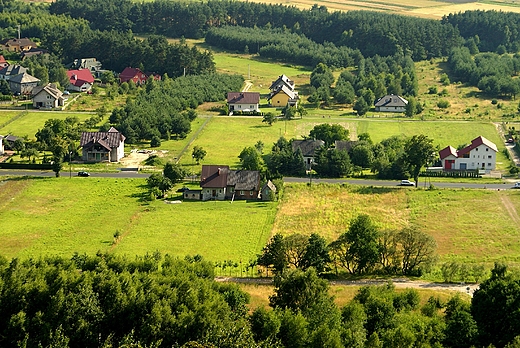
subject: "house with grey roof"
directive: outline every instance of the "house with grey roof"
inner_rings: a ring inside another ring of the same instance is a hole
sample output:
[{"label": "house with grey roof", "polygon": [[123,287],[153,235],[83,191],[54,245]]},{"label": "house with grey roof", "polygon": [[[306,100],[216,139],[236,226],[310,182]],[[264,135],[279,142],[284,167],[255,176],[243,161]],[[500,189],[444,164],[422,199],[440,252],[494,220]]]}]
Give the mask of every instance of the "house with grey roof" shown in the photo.
[{"label": "house with grey roof", "polygon": [[273,81],[269,89],[273,91],[277,90],[283,86],[285,86],[291,90],[294,91],[295,87],[295,85],[294,81],[290,80],[287,76],[283,74],[278,77],[277,80]]},{"label": "house with grey roof", "polygon": [[124,155],[124,146],[125,136],[112,126],[107,132],[83,132],[80,139],[80,146],[82,149],[82,160],[88,162],[118,162]]},{"label": "house with grey roof", "polygon": [[2,69],[0,69],[0,79],[6,80],[7,81],[11,78],[20,74],[25,73],[27,72],[27,68],[24,67],[20,65],[8,65],[8,66]]},{"label": "house with grey roof", "polygon": [[402,97],[398,95],[390,94],[391,95],[386,95],[378,99],[374,103],[376,113],[377,112],[405,112],[408,101]]},{"label": "house with grey roof", "polygon": [[12,93],[16,95],[16,94],[25,95],[32,95],[33,89],[37,86],[40,81],[39,79],[25,72],[10,78],[8,82]]},{"label": "house with grey roof", "polygon": [[260,180],[260,174],[258,171],[240,170],[230,170],[228,165],[203,165],[200,184],[202,191],[200,196],[202,201],[210,200],[239,199],[243,200],[259,198]]},{"label": "house with grey roof", "polygon": [[62,91],[59,90],[55,84],[50,84],[50,83],[44,86],[37,86],[32,90],[33,96],[33,108],[45,108],[49,109],[51,108],[56,109],[64,106],[65,99],[63,95]]},{"label": "house with grey roof", "polygon": [[303,140],[293,140],[291,144],[293,152],[300,150],[302,153],[307,170],[310,170],[314,162],[314,158],[317,150],[322,147],[325,146],[325,142],[322,140],[308,139]]}]

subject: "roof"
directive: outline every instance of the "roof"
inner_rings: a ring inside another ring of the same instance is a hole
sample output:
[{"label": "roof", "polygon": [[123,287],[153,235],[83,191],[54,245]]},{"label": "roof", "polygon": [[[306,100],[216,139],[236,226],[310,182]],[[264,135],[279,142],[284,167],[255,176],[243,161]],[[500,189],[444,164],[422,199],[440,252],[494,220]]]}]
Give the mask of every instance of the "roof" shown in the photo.
[{"label": "roof", "polygon": [[9,76],[14,76],[23,73],[27,72],[27,68],[24,67],[20,65],[11,65],[1,69],[0,70],[0,75]]},{"label": "roof", "polygon": [[18,139],[19,139],[21,138],[13,135],[8,135],[4,137],[5,140],[9,142],[13,142],[17,140]]},{"label": "roof", "polygon": [[3,64],[8,63],[3,55],[0,55],[0,64]]},{"label": "roof", "polygon": [[457,151],[454,147],[450,146],[447,147],[439,151],[440,159],[442,160],[446,158],[451,155],[451,156],[458,157],[457,155]]},{"label": "roof", "polygon": [[125,136],[118,131],[113,127],[111,127],[108,132],[82,132],[80,140],[80,147],[90,147],[94,145],[94,144],[98,144],[110,150],[110,149],[118,147],[122,141],[126,140]]},{"label": "roof", "polygon": [[136,75],[141,74],[145,75],[147,77],[145,73],[143,72],[138,68],[135,68],[127,67],[120,73],[119,77],[121,82],[126,82],[134,78]]},{"label": "roof", "polygon": [[390,94],[391,95],[386,95],[376,100],[374,104],[377,107],[405,107],[408,103],[408,101],[402,97],[398,95]]},{"label": "roof", "polygon": [[40,81],[39,79],[25,72],[17,75],[9,79],[10,82],[18,83],[22,84],[23,83],[36,83]]},{"label": "roof", "polygon": [[267,188],[274,192],[278,191],[277,190],[276,186],[273,184],[271,180],[269,180],[263,185],[262,190],[262,191],[266,189]]},{"label": "roof", "polygon": [[231,104],[258,104],[260,100],[260,93],[256,92],[229,92],[227,95],[227,102]]},{"label": "roof", "polygon": [[44,86],[37,86],[32,90],[33,97],[37,95],[41,92],[44,91],[56,99],[62,98],[63,94],[56,86],[55,84],[50,84],[50,83]]},{"label": "roof", "polygon": [[320,147],[325,145],[325,142],[321,140],[307,139],[303,140],[293,140],[291,145],[294,153],[298,148],[301,149],[302,155],[305,157],[314,157],[314,156],[316,149],[320,148]]},{"label": "roof", "polygon": [[44,49],[33,47],[32,47],[28,50],[22,51],[21,56],[22,56],[22,60],[26,59],[32,56],[49,53],[49,51]]},{"label": "roof", "polygon": [[283,86],[277,88],[275,91],[271,92],[268,98],[268,100],[272,99],[273,97],[279,93],[283,92],[284,93],[291,99],[298,99],[298,92],[295,91],[290,89],[290,88],[285,85],[281,85]]},{"label": "roof", "polygon": [[493,151],[498,152],[496,145],[487,139],[481,136],[479,136],[471,141],[471,144],[464,148],[458,151],[457,153],[459,157],[464,154],[465,154],[478,147],[479,146],[484,145],[492,149]]},{"label": "roof", "polygon": [[335,149],[338,151],[345,151],[349,152],[358,142],[359,141],[343,140],[336,140],[335,143]]},{"label": "roof", "polygon": [[294,90],[294,81],[290,80],[287,76],[283,74],[276,79],[278,80],[273,81],[269,89],[271,90],[275,90],[276,89],[281,85],[285,85],[286,86],[290,88],[288,89]]},{"label": "roof", "polygon": [[80,59],[74,59],[74,61],[73,62],[68,64],[67,66],[73,69],[88,69],[92,71],[100,70],[102,65],[102,63],[96,60],[98,59],[94,58],[82,58]]},{"label": "roof", "polygon": [[259,171],[243,170],[233,170],[229,172],[227,180],[227,186],[234,186],[236,190],[242,190],[246,191],[251,190],[258,190],[260,182],[260,176]]},{"label": "roof", "polygon": [[36,43],[35,43],[26,37],[27,38],[23,38],[5,39],[1,41],[0,40],[0,44],[4,45],[17,46],[30,46],[34,47],[37,46]]},{"label": "roof", "polygon": [[229,171],[229,167],[225,165],[203,165],[202,167],[200,187],[205,188],[223,188],[227,186],[227,179]]},{"label": "roof", "polygon": [[92,75],[91,71],[87,69],[81,69],[79,70],[68,70],[67,72],[67,76],[68,74],[70,84],[77,86],[81,86],[86,83],[94,84],[94,78]]}]

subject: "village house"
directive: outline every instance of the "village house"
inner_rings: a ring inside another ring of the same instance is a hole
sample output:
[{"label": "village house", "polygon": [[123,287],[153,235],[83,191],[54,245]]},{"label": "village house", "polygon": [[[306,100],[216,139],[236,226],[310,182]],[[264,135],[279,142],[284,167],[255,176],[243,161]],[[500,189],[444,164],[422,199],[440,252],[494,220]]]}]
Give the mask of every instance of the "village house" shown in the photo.
[{"label": "village house", "polygon": [[88,162],[99,162],[103,161],[110,162],[118,162],[124,155],[124,146],[125,136],[112,126],[107,132],[83,132],[80,139],[80,146],[82,149],[82,160]]},{"label": "village house", "polygon": [[496,163],[496,155],[498,151],[497,147],[494,143],[483,137],[479,136],[471,141],[471,144],[459,150],[458,150],[451,146],[448,146],[439,152],[443,170],[448,171],[458,170],[462,171],[467,170],[483,170],[489,173],[490,171],[495,169]]},{"label": "village house", "polygon": [[376,112],[405,112],[408,101],[402,97],[394,94],[389,94],[391,95],[386,95],[376,100],[374,104]]},{"label": "village house", "polygon": [[69,85],[67,88],[70,90],[80,92],[85,92],[89,91],[92,87],[94,83],[94,78],[90,70],[86,69],[82,69],[80,70],[67,70],[67,74],[69,78]]},{"label": "village house", "polygon": [[20,65],[9,65],[4,68],[0,70],[0,79],[6,80],[7,82],[11,78],[18,75],[23,73],[27,73],[27,68],[24,67]]},{"label": "village house", "polygon": [[273,81],[270,87],[270,93],[267,99],[270,104],[275,107],[285,107],[288,105],[292,107],[296,107],[299,99],[298,92],[295,91],[295,86],[294,81],[290,80],[286,75],[280,75],[277,80]]},{"label": "village house", "polygon": [[260,112],[259,105],[260,97],[260,93],[256,92],[229,92],[227,95],[227,99],[229,114],[232,115],[234,111],[249,112]]},{"label": "village house", "polygon": [[24,61],[24,60],[37,55],[48,54],[49,52],[48,50],[37,48],[33,47],[33,48],[21,52],[21,60]]},{"label": "village house", "polygon": [[230,170],[229,166],[221,165],[203,165],[202,169],[200,185],[202,190],[200,196],[201,200],[220,200],[229,199],[233,200],[240,199],[259,199],[260,175],[258,171],[238,170]]},{"label": "village house", "polygon": [[291,144],[293,152],[295,152],[299,149],[302,153],[307,170],[311,170],[314,162],[314,158],[315,156],[316,150],[323,146],[325,146],[325,142],[321,140],[306,139],[304,140],[293,140]]},{"label": "village house", "polygon": [[273,92],[277,90],[283,86],[285,86],[289,89],[293,91],[294,91],[295,87],[294,81],[290,80],[286,75],[281,75],[276,79],[278,80],[273,81],[269,89]]},{"label": "village house", "polygon": [[86,69],[90,71],[92,75],[93,75],[98,78],[102,70],[102,63],[95,58],[82,58],[80,59],[76,59],[71,63],[66,66],[71,70],[81,70]]},{"label": "village house", "polygon": [[40,81],[39,79],[25,72],[12,77],[8,81],[11,92],[15,94],[26,95],[32,95],[33,89],[37,86]]},{"label": "village house", "polygon": [[277,189],[275,185],[273,184],[271,180],[268,180],[263,186],[261,190],[261,198],[263,201],[267,201],[272,200],[272,196],[273,198],[275,193],[276,194]]},{"label": "village house", "polygon": [[33,89],[33,108],[59,108],[64,106],[64,100],[63,93],[53,84],[50,83],[44,86],[38,86]]},{"label": "village house", "polygon": [[135,68],[127,67],[120,73],[119,78],[121,83],[132,81],[137,85],[144,85],[148,79],[148,78],[152,77],[156,80],[160,80],[161,78],[159,75],[151,73],[146,73],[142,72],[139,68]]},{"label": "village house", "polygon": [[5,39],[0,41],[0,49],[10,52],[18,52],[27,51],[33,48],[37,47],[37,44],[27,38],[15,38],[13,39]]}]

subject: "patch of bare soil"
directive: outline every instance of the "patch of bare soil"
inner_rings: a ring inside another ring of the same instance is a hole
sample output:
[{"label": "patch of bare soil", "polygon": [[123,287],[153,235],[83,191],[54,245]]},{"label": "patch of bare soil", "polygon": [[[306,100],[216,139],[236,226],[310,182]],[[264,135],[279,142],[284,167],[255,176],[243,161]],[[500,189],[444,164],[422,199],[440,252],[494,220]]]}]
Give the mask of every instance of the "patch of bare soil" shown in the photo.
[{"label": "patch of bare soil", "polygon": [[511,218],[517,225],[520,224],[520,218],[515,207],[512,203],[508,196],[504,195],[501,195],[501,201],[508,213]]},{"label": "patch of bare soil", "polygon": [[162,158],[166,153],[162,151],[140,150],[132,150],[128,155],[119,160],[122,167],[129,168],[136,168],[141,167],[145,164],[143,163],[150,155],[156,155]]}]

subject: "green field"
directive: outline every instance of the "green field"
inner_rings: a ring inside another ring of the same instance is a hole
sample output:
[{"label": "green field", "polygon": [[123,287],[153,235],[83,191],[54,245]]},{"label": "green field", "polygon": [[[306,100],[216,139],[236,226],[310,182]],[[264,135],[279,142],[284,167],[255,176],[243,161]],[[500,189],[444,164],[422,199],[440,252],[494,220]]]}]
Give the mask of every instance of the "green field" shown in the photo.
[{"label": "green field", "polygon": [[[145,181],[141,179],[62,178],[14,179],[0,182],[0,254],[9,258],[28,256],[54,255],[71,256],[74,252],[94,254],[98,251],[138,255],[156,251],[180,256],[200,254],[213,261],[233,260],[246,262],[260,251],[270,234],[276,211],[276,203],[235,201],[215,202],[184,202],[180,204],[166,204],[159,200],[146,205],[141,202],[141,196],[146,192]],[[122,237],[114,244],[114,235],[118,230]]]}]

